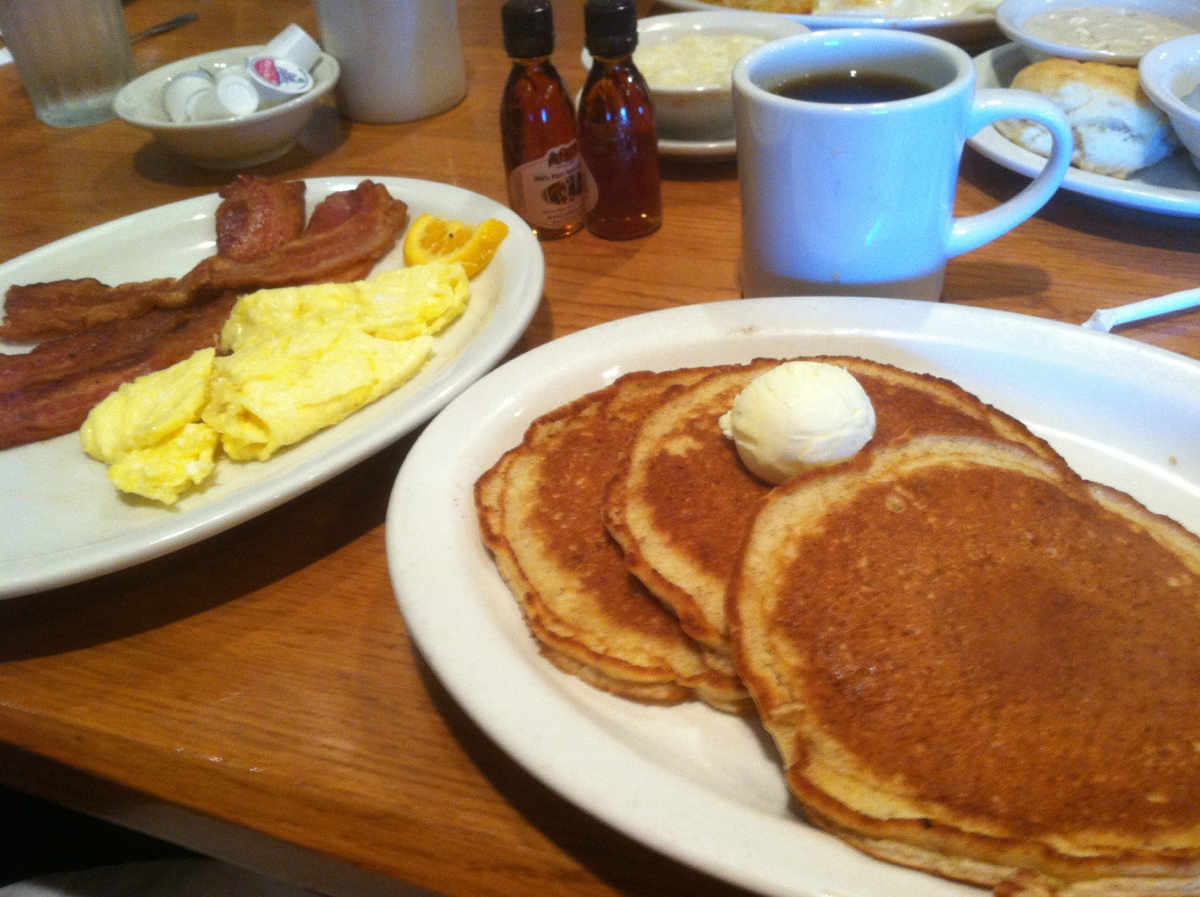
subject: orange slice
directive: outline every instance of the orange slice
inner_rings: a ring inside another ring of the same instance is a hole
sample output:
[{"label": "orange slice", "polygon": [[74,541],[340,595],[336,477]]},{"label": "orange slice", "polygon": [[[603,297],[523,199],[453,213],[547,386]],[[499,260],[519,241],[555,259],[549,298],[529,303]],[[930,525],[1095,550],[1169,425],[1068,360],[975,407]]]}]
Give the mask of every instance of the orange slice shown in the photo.
[{"label": "orange slice", "polygon": [[403,248],[405,264],[418,265],[434,261],[461,262],[469,278],[474,278],[489,264],[508,232],[508,225],[496,219],[488,219],[475,227],[459,221],[451,221],[424,212],[412,223],[405,238]]}]

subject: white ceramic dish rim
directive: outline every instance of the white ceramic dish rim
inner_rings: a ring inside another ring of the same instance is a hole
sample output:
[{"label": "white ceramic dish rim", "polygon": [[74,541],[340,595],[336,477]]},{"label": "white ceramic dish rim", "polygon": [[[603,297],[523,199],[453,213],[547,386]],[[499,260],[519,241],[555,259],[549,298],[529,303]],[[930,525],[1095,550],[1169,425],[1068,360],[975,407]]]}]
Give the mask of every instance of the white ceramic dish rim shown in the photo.
[{"label": "white ceramic dish rim", "polygon": [[[904,30],[931,30],[935,32],[940,30],[965,27],[982,30],[996,25],[993,13],[974,13],[956,16],[893,17],[860,15],[821,15],[778,13],[767,14],[785,16],[808,26],[813,31],[827,28],[864,27],[898,28]],[[687,11],[727,9],[701,0],[660,0],[666,7]]]},{"label": "white ceramic dish rim", "polygon": [[[1071,167],[1063,182],[1063,189],[1123,207],[1187,218],[1200,217],[1200,175],[1182,151],[1127,180],[1101,175]],[[969,145],[989,159],[1015,172],[1032,177],[1045,165],[1045,159],[1009,141],[991,125],[967,140]],[[1027,63],[1020,45],[1009,43],[982,53],[974,59],[978,79],[977,88],[1009,87],[994,74],[996,67],[1017,69]],[[1188,182],[1188,186],[1173,186],[1144,181],[1142,177],[1156,177]]]},{"label": "white ceramic dish rim", "polygon": [[660,154],[669,157],[708,160],[719,160],[732,159],[736,157],[736,140],[732,138],[725,140],[712,141],[692,140],[678,140],[659,137],[658,146]]},{"label": "white ceramic dish rim", "polygon": [[1192,78],[1200,85],[1200,33],[1178,38],[1155,47],[1144,56],[1139,66],[1140,84],[1153,102],[1173,119],[1178,118],[1191,123],[1192,127],[1200,130],[1200,110],[1194,109],[1182,101],[1182,96],[1176,92],[1169,79],[1178,78],[1185,56],[1194,68]]},{"label": "white ceramic dish rim", "polygon": [[1050,10],[1082,6],[1122,7],[1158,13],[1179,20],[1181,15],[1186,16],[1183,22],[1200,30],[1200,7],[1191,5],[1187,0],[1002,0],[996,11],[996,22],[1001,31],[1010,39],[1044,55],[1087,61],[1095,61],[1132,66],[1137,65],[1142,54],[1117,53],[1112,51],[1086,49],[1052,41],[1033,35],[1024,30],[1024,23],[1033,15]]},{"label": "white ceramic dish rim", "polygon": [[677,308],[632,317],[582,331],[527,352],[476,383],[432,421],[409,454],[391,493],[386,530],[389,567],[398,602],[416,644],[444,685],[472,718],[530,773],[585,810],[654,849],[758,893],[791,897],[837,894],[846,897],[979,897],[983,891],[870,859],[834,838],[801,823],[792,812],[774,752],[744,721],[695,705],[650,709],[603,694],[552,668],[537,652],[516,607],[479,539],[471,493],[473,481],[520,437],[531,419],[630,370],[747,361],[759,355],[858,354],[951,378],[995,405],[1018,416],[1067,455],[1081,474],[1125,489],[1157,509],[1200,531],[1200,457],[1193,437],[1200,420],[1193,396],[1200,387],[1200,362],[1139,343],[1058,322],[985,309],[901,300],[806,297],[733,301]]},{"label": "white ceramic dish rim", "polygon": [[[309,206],[329,193],[352,188],[365,179],[376,180],[409,204],[410,221],[424,211],[468,222],[494,216],[509,225],[509,233],[491,265],[472,285],[484,302],[470,304],[463,317],[438,338],[434,359],[407,384],[336,425],[256,466],[220,461],[213,489],[184,498],[175,509],[122,499],[105,477],[103,465],[84,456],[75,434],[0,451],[0,516],[24,521],[23,532],[0,540],[0,599],[30,594],[122,569],[208,538],[282,504],[378,452],[429,419],[451,399],[494,366],[522,335],[540,302],[544,284],[544,257],[537,239],[515,212],[489,198],[455,186],[420,180],[379,176],[307,178]],[[0,265],[0,297],[10,284],[93,275],[109,283],[181,274],[214,250],[213,217],[220,198],[212,194],[154,208],[78,233]],[[379,263],[378,270],[403,266],[399,246]]]},{"label": "white ceramic dish rim", "polygon": [[311,89],[300,95],[241,117],[197,122],[174,122],[167,118],[148,117],[144,104],[130,98],[156,85],[159,97],[167,82],[176,75],[212,64],[234,64],[264,50],[264,45],[253,45],[210,52],[170,63],[146,73],[123,87],[114,100],[114,109],[121,118],[131,125],[148,130],[167,132],[184,132],[220,128],[238,128],[288,114],[300,106],[314,103],[334,88],[340,75],[340,68],[336,58],[323,52],[314,67],[314,82]]}]

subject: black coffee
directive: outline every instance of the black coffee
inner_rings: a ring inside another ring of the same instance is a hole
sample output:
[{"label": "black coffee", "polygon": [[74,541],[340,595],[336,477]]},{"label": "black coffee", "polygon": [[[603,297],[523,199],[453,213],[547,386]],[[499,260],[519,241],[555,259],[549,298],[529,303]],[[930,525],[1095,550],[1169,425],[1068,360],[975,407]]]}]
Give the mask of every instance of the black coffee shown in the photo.
[{"label": "black coffee", "polygon": [[811,102],[838,104],[859,104],[884,102],[908,99],[931,92],[934,88],[930,85],[916,79],[894,74],[857,71],[841,71],[805,75],[773,88],[771,92],[783,97]]}]

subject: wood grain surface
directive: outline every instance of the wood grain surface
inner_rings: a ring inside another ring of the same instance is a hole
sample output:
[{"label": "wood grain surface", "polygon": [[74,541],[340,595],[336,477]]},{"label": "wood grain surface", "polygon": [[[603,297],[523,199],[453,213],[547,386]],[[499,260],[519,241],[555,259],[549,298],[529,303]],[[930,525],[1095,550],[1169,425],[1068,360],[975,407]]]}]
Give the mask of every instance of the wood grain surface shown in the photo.
[{"label": "wood grain surface", "polygon": [[[737,890],[670,861],[601,824],[558,797],[498,750],[446,695],[410,643],[387,576],[383,524],[388,491],[411,440],[406,440],[287,505],[194,547],[78,586],[0,602],[0,781],[329,893],[404,893],[406,884],[450,895],[734,895]],[[943,301],[1010,310],[1078,324],[1096,309],[1200,285],[1200,228],[1196,221],[1125,211],[1062,192],[1032,221],[949,264]],[[665,224],[653,237],[624,243],[604,242],[585,233],[544,245],[548,268],[544,300],[515,354],[592,324],[652,309],[738,297],[739,203],[736,165],[663,161]],[[101,222],[218,189],[230,176],[196,170],[120,120],[80,129],[53,129],[35,120],[12,65],[0,70],[0,262]],[[256,171],[285,178],[345,175],[413,177],[454,184],[505,202],[497,107],[509,64],[502,51],[497,0],[459,0],[470,92],[459,107],[426,121],[390,126],[349,123],[327,102],[291,154]],[[318,35],[313,9],[305,0],[132,0],[125,9],[131,31],[193,9],[199,21],[135,47],[143,71],[195,53],[267,40],[292,21]],[[1014,194],[1026,181],[968,150],[956,205],[960,214],[980,211]],[[555,0],[559,39],[555,58],[572,91],[581,86],[582,0]],[[1199,312],[1128,328],[1131,338],[1200,358]]]}]

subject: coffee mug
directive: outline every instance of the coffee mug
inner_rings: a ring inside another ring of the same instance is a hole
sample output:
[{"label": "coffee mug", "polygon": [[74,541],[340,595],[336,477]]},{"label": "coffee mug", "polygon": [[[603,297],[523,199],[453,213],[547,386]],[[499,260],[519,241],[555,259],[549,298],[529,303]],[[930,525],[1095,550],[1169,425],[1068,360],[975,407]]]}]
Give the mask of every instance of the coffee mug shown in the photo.
[{"label": "coffee mug", "polygon": [[[753,50],[734,67],[733,91],[742,211],[741,285],[744,296],[797,295],[857,295],[938,300],[947,260],[999,237],[1038,211],[1061,185],[1072,156],[1072,133],[1064,114],[1046,99],[1031,93],[1004,89],[975,90],[975,70],[968,54],[951,43],[920,33],[878,29],[839,29],[790,37]],[[964,141],[990,123],[1007,118],[1029,119],[1045,126],[1053,137],[1053,152],[1041,172],[1015,197],[981,214],[955,218],[952,210]]]},{"label": "coffee mug", "polygon": [[447,110],[459,103],[467,92],[467,78],[460,34],[456,0],[314,0],[324,49],[338,61],[341,73],[336,89],[339,108],[346,118],[367,123],[397,123],[427,118]]}]

